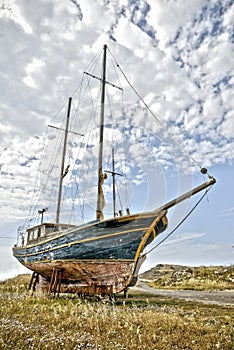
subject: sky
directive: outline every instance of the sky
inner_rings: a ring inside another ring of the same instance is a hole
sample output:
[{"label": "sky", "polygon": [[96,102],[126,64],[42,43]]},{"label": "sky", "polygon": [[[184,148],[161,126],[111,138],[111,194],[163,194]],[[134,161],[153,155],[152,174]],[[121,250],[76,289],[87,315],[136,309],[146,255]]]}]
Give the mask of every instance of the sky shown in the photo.
[{"label": "sky", "polygon": [[[0,99],[0,257],[0,279],[8,278],[27,271],[12,256],[11,248],[16,243],[18,226],[22,224],[29,211],[35,187],[35,181],[48,130],[48,126],[77,87],[82,73],[106,43],[133,86],[152,111],[146,113],[143,104],[136,96],[128,95],[125,110],[130,119],[125,124],[125,131],[128,135],[127,151],[131,159],[128,169],[128,183],[133,211],[151,210],[205,180],[198,167],[206,167],[209,174],[215,177],[217,182],[188,219],[166,240],[148,255],[142,269],[145,270],[160,263],[169,263],[189,265],[229,265],[234,263],[234,187],[233,183],[234,167],[234,100],[233,96],[234,74],[233,48],[234,38],[234,3],[230,0],[144,0],[140,1],[128,0],[84,0],[40,0],[36,2],[29,0],[2,1],[0,5]],[[168,230],[156,239],[156,245],[179,223],[200,197],[198,196],[172,209],[168,214],[169,221]],[[85,116],[80,121],[81,130],[85,132]]]}]

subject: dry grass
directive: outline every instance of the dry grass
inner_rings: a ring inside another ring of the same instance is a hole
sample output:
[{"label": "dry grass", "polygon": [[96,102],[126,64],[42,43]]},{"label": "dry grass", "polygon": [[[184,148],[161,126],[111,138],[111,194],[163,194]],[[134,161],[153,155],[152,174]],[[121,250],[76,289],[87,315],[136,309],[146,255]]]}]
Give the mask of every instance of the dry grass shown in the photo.
[{"label": "dry grass", "polygon": [[116,305],[106,304],[92,300],[82,300],[75,296],[62,296],[55,298],[43,295],[31,295],[24,290],[29,278],[27,276],[17,277],[17,283],[13,280],[0,284],[0,349],[57,349],[122,349],[171,350],[175,349],[184,350],[209,350],[213,349],[232,350],[234,341],[233,324],[232,316],[234,307],[208,306],[185,302],[175,302],[167,299],[143,298],[139,297],[134,299],[124,300],[121,297]]},{"label": "dry grass", "polygon": [[206,267],[202,266],[198,267],[188,267],[173,265],[160,265],[147,272],[142,275],[144,278],[152,280],[149,284],[152,287],[161,289],[202,290],[229,290],[234,289],[234,266],[232,265],[227,267],[219,266]]}]

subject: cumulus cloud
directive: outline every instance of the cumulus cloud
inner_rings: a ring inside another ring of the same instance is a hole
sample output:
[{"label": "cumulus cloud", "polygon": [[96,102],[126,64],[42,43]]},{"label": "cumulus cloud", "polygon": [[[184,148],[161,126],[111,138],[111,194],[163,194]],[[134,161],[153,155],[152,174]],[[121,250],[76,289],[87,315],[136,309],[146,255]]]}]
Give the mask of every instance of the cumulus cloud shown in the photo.
[{"label": "cumulus cloud", "polygon": [[[144,105],[132,91],[127,89],[126,78],[119,81],[115,74],[108,75],[108,79],[124,89],[127,96],[124,113],[129,118],[124,120],[125,126],[124,132],[128,140],[126,147],[120,146],[120,135],[115,134],[118,145],[119,156],[123,161],[126,150],[131,162],[124,166],[132,199],[134,192],[132,176],[136,175],[135,186],[141,186],[147,195],[143,198],[136,196],[140,209],[154,208],[155,204],[149,190],[158,180],[157,199],[159,203],[165,199],[169,192],[175,194],[179,193],[178,182],[194,170],[188,154],[200,165],[211,166],[233,163],[234,154],[233,143],[234,132],[233,71],[233,3],[227,0],[221,2],[217,0],[208,1],[196,0],[191,2],[166,0],[116,1],[88,0],[84,2],[56,0],[50,1],[38,0],[36,5],[25,0],[8,0],[0,8],[0,43],[2,49],[0,53],[0,92],[1,96],[0,117],[0,128],[1,150],[0,159],[1,179],[0,190],[2,207],[1,220],[24,216],[25,210],[30,207],[36,174],[44,144],[48,124],[63,125],[57,119],[69,96],[79,89],[78,83],[84,70],[89,70],[89,63],[94,61],[103,45],[107,43],[124,72],[151,109],[154,114],[146,112]],[[93,172],[96,165],[97,151],[94,144],[98,137],[95,130],[99,116],[95,116],[92,123],[87,126],[90,117],[84,107],[84,114],[79,116],[76,132],[89,132],[90,149],[83,147],[78,155],[79,140],[71,140],[73,147],[73,162],[76,154],[81,158],[74,165],[73,174],[77,175],[82,165],[86,172],[80,173],[94,184],[87,190],[84,180],[80,183],[80,189],[86,190],[91,204],[95,202],[94,188],[96,184],[95,175],[88,175],[88,171]],[[111,87],[108,91],[116,106],[120,105],[121,97],[115,97]],[[113,137],[107,126],[108,146],[109,150]],[[83,99],[83,105],[91,106],[94,100]],[[174,175],[179,180],[169,184]],[[87,164],[82,160],[86,154],[88,159]],[[97,85],[91,92],[92,96],[97,89]],[[105,187],[110,190],[110,181]],[[139,174],[133,172],[138,168]],[[110,158],[105,158],[107,164]]]}]

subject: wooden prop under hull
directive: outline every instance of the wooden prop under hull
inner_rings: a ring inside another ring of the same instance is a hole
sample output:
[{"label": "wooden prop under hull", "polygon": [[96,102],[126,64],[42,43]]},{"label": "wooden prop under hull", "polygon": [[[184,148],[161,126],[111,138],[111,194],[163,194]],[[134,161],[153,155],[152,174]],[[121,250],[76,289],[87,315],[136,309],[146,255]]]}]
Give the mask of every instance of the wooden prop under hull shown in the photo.
[{"label": "wooden prop under hull", "polygon": [[[39,275],[39,289],[41,290],[53,292],[58,291],[64,293],[97,294],[115,294],[127,289],[129,286],[133,286],[136,282],[139,269],[144,260],[144,256],[138,260],[137,263],[132,260],[126,261],[106,261],[99,260],[81,261],[77,260],[73,261],[53,261],[45,263],[28,263],[24,265]],[[58,290],[56,284],[59,284]]]}]

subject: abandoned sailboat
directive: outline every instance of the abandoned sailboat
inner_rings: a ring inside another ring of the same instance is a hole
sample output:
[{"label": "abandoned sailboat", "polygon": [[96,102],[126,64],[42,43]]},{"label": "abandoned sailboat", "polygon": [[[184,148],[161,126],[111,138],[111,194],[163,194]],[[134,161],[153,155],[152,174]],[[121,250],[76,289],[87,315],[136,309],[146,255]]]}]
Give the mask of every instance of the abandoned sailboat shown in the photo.
[{"label": "abandoned sailboat", "polygon": [[[43,222],[43,216],[44,208],[41,212],[42,216],[41,223],[29,228],[24,232],[20,232],[20,236],[24,238],[20,243],[13,247],[13,254],[21,264],[34,271],[35,281],[40,277],[51,291],[57,291],[57,287],[61,291],[91,294],[114,294],[125,290],[136,283],[139,269],[144,260],[145,256],[143,252],[146,246],[150,244],[156,236],[165,230],[167,226],[167,210],[175,205],[214,184],[216,180],[210,176],[208,181],[173,200],[150,212],[132,214],[128,211],[126,216],[121,215],[117,216],[114,209],[113,218],[104,219],[103,214],[104,203],[102,186],[105,176],[103,169],[103,158],[104,111],[106,78],[106,54],[107,48],[105,44],[103,55],[103,69],[101,81],[101,109],[99,143],[98,176],[98,186],[96,220],[79,226],[60,223],[60,206],[64,175],[66,171],[64,167],[70,110],[71,106],[71,97],[69,101],[65,133],[59,189],[56,222],[52,223]],[[116,175],[113,162],[113,167],[111,173],[113,177],[113,200],[115,206],[115,189],[114,180]]]}]

